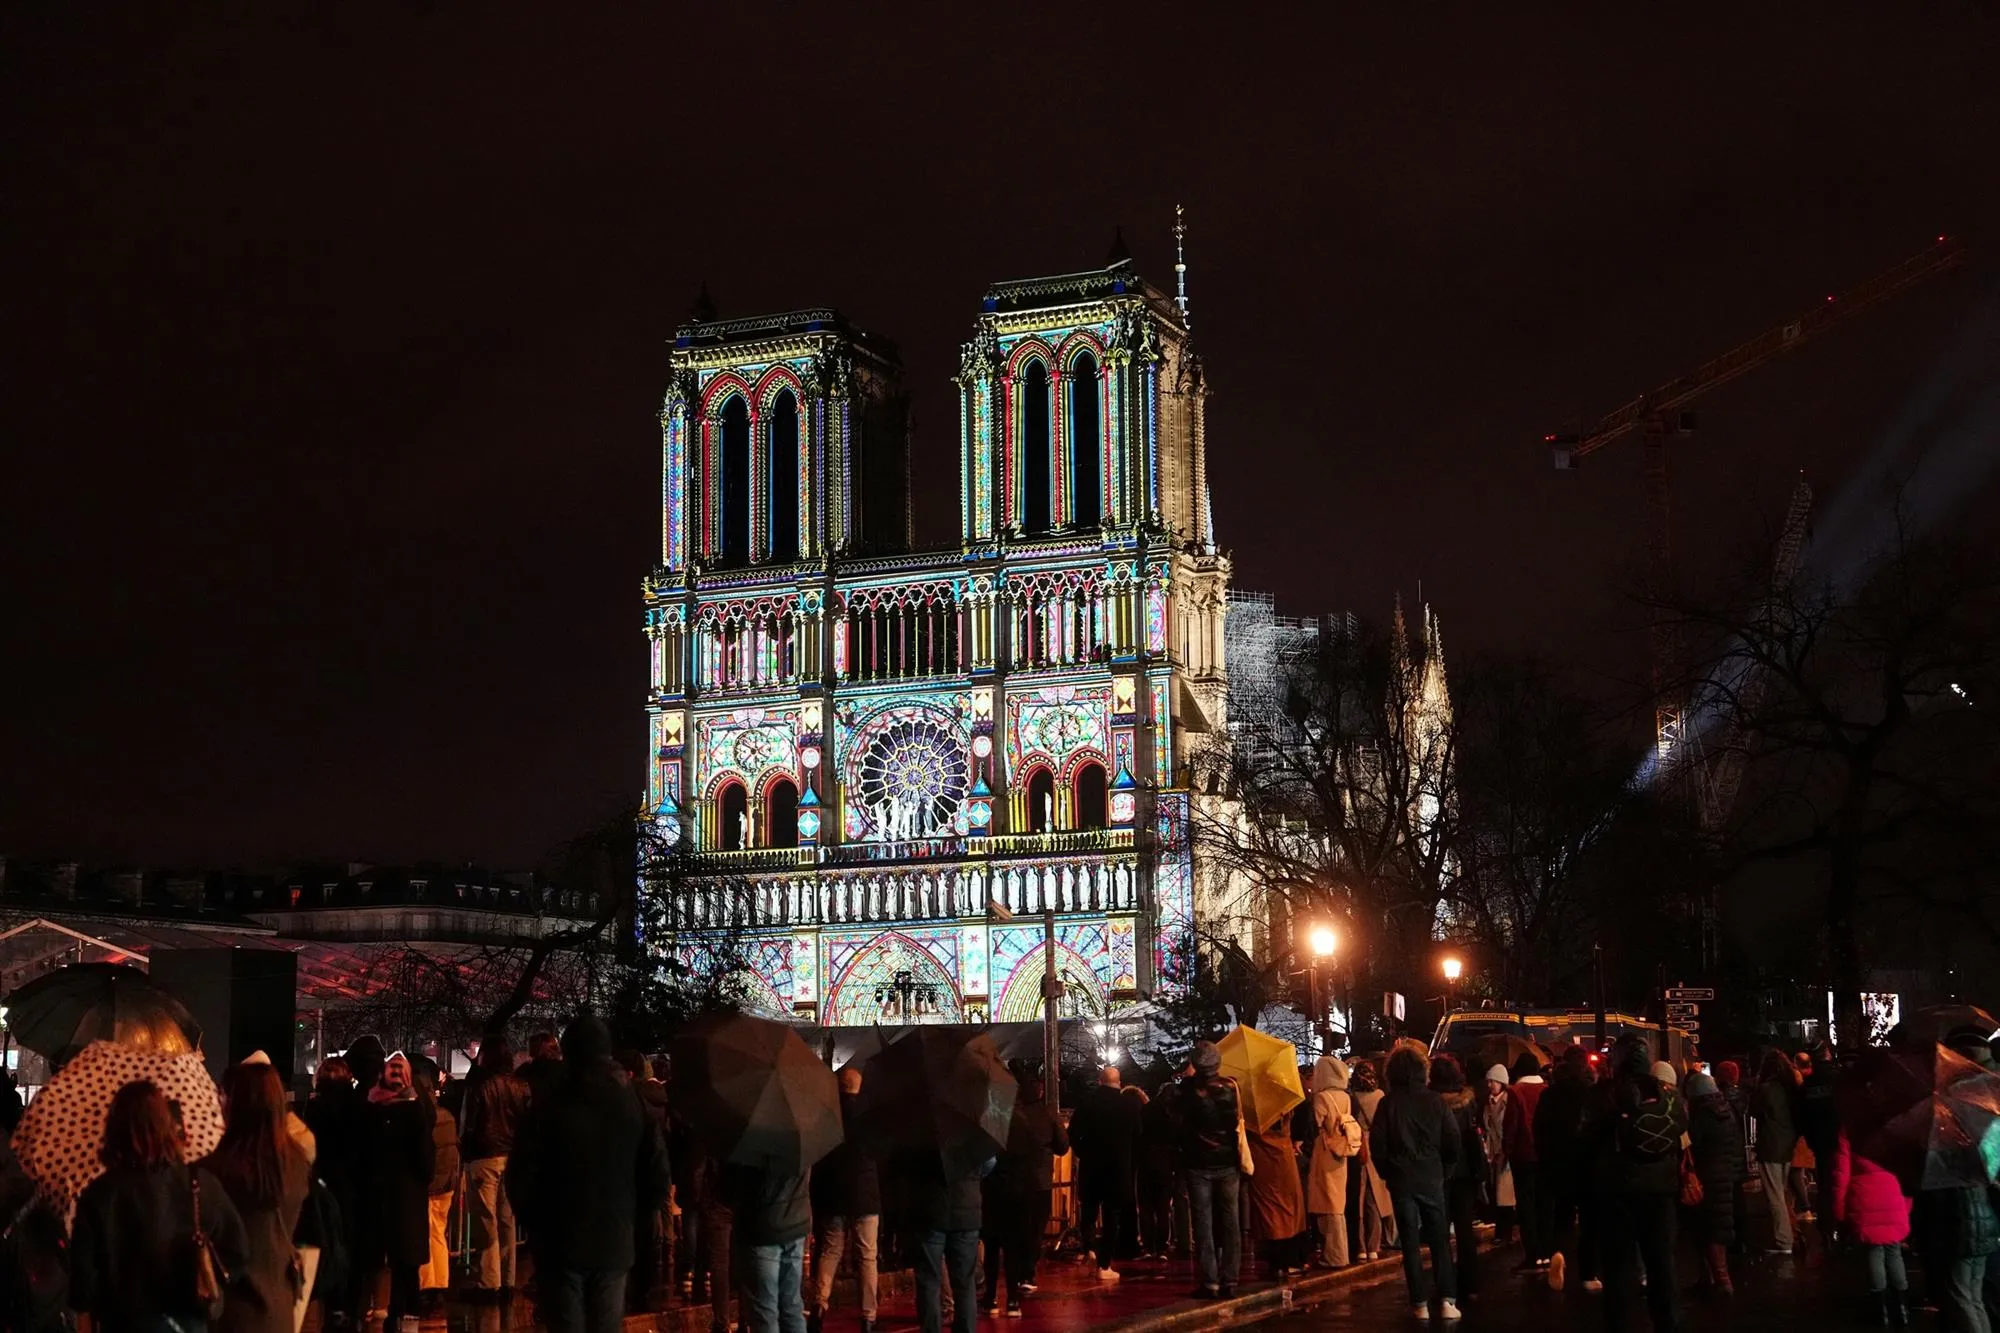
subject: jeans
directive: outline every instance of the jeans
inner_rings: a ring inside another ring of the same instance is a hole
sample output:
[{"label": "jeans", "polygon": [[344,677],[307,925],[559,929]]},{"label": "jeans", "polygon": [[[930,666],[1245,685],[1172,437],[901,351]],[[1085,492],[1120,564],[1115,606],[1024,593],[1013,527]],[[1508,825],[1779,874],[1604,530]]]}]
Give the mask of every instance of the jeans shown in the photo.
[{"label": "jeans", "polygon": [[711,1329],[718,1333],[727,1333],[731,1326],[730,1309],[735,1294],[732,1279],[733,1210],[719,1200],[711,1198],[705,1201],[700,1213],[701,1245],[706,1261],[707,1289],[711,1310]]},{"label": "jeans", "polygon": [[622,1269],[596,1270],[557,1269],[538,1274],[539,1288],[537,1312],[549,1333],[622,1333],[626,1271]]},{"label": "jeans", "polygon": [[1539,1162],[1510,1162],[1516,1196],[1516,1212],[1521,1234],[1525,1260],[1532,1262],[1550,1257],[1539,1186]]},{"label": "jeans", "polygon": [[1412,1305],[1428,1307],[1431,1300],[1426,1293],[1422,1261],[1422,1247],[1428,1244],[1439,1300],[1456,1300],[1456,1278],[1450,1246],[1445,1204],[1442,1199],[1410,1195],[1392,1190],[1392,1204],[1403,1256],[1405,1276]]},{"label": "jeans", "polygon": [[1603,1211],[1605,1282],[1605,1309],[1607,1328],[1614,1330],[1625,1328],[1627,1308],[1638,1289],[1638,1264],[1643,1263],[1646,1276],[1646,1300],[1655,1333],[1672,1333],[1677,1327],[1677,1282],[1674,1265],[1674,1251],[1677,1196],[1669,1193],[1618,1193],[1607,1196]]},{"label": "jeans", "polygon": [[1949,1315],[1946,1326],[1954,1333],[1992,1333],[1992,1325],[1984,1307],[1982,1290],[1989,1257],[1981,1256],[1974,1258],[1958,1258],[1951,1261],[1946,1272],[1945,1291],[1946,1309]]},{"label": "jeans", "polygon": [[1476,1180],[1466,1178],[1448,1181],[1446,1200],[1448,1217],[1455,1240],[1454,1283],[1457,1295],[1467,1297],[1474,1295],[1479,1289],[1479,1241],[1476,1229],[1475,1207],[1478,1187]]},{"label": "jeans", "polygon": [[1773,1237],[1772,1244],[1773,1249],[1790,1252],[1794,1245],[1794,1234],[1787,1187],[1791,1168],[1788,1162],[1760,1162],[1756,1164],[1770,1214]]},{"label": "jeans", "polygon": [[858,1279],[861,1317],[866,1321],[874,1321],[878,1312],[878,1263],[879,1215],[853,1217],[831,1216],[820,1219],[815,1238],[814,1311],[823,1312],[828,1308],[835,1277],[849,1239],[853,1242]]},{"label": "jeans", "polygon": [[1901,1292],[1907,1289],[1907,1272],[1900,1244],[1877,1244],[1866,1247],[1866,1260],[1870,1291],[1878,1293],[1891,1289]]},{"label": "jeans", "polygon": [[805,1333],[802,1287],[805,1238],[801,1237],[787,1242],[746,1246],[745,1253],[748,1281],[744,1289],[745,1325],[750,1333]]},{"label": "jeans", "polygon": [[477,1287],[490,1291],[513,1287],[516,1281],[515,1262],[515,1222],[503,1185],[507,1156],[497,1156],[472,1160],[466,1166],[466,1204],[477,1271]]},{"label": "jeans", "polygon": [[1167,1170],[1147,1169],[1137,1174],[1138,1228],[1141,1252],[1149,1254],[1165,1255],[1170,1247],[1171,1205],[1173,1190],[1173,1173]]},{"label": "jeans", "polygon": [[954,1299],[954,1333],[975,1333],[977,1315],[976,1267],[979,1233],[974,1230],[931,1231],[920,1233],[916,1267],[917,1308],[920,1333],[942,1333],[942,1302],[941,1281],[948,1275]]},{"label": "jeans", "polygon": [[1185,1172],[1190,1203],[1194,1247],[1199,1283],[1205,1289],[1233,1288],[1238,1280],[1241,1261],[1242,1222],[1239,1214],[1240,1170],[1233,1166],[1192,1168]]}]

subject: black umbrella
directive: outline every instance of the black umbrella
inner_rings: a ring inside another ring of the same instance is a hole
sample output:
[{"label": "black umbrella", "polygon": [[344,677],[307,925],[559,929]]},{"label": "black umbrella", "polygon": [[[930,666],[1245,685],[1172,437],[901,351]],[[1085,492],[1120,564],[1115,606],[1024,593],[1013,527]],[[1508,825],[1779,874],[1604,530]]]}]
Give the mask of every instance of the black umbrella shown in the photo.
[{"label": "black umbrella", "polygon": [[1990,1012],[1970,1004],[1951,1004],[1919,1008],[1900,1021],[1889,1035],[1889,1045],[1894,1049],[1926,1053],[1934,1044],[1955,1045],[1966,1039],[1975,1039],[1983,1045],[2000,1030],[2000,1024]]},{"label": "black umbrella", "polygon": [[915,1151],[937,1153],[949,1178],[972,1172],[1004,1148],[1017,1092],[1016,1081],[1005,1067],[989,1035],[965,1027],[917,1026],[866,1061],[862,1067],[862,1088],[855,1126],[857,1136],[877,1152]]},{"label": "black umbrella", "polygon": [[186,1008],[139,969],[122,964],[74,963],[31,981],[14,991],[7,999],[7,1023],[17,1042],[57,1063],[96,1040],[109,1040],[131,1047],[172,1055],[198,1049],[202,1030]]},{"label": "black umbrella", "polygon": [[1907,1191],[1987,1184],[2000,1180],[2000,1075],[1945,1047],[1934,1045],[1927,1051],[1866,1050],[1845,1075],[1839,1091],[1843,1116],[1856,1152],[1892,1171]]},{"label": "black umbrella", "polygon": [[803,1171],[838,1146],[843,1137],[840,1101],[835,1077],[789,1026],[742,1014],[722,1012],[694,1020],[672,1043],[673,1080],[669,1096],[673,1107],[699,1130],[709,1147],[721,1160],[748,1165],[771,1164],[784,1171]]}]

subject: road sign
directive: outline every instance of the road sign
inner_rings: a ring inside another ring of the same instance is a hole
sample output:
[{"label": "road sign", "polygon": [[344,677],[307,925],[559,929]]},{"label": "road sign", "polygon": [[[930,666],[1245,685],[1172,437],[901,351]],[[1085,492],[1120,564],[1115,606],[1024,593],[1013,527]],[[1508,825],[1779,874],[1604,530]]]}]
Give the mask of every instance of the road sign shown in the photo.
[{"label": "road sign", "polygon": [[1689,1021],[1698,1019],[1700,1011],[1698,1005],[1686,1004],[1669,1004],[1666,1009],[1667,1021],[1672,1024],[1684,1025]]},{"label": "road sign", "polygon": [[1689,1002],[1712,1001],[1716,998],[1716,991],[1710,987],[1672,987],[1665,990],[1665,999],[1670,1002]]}]

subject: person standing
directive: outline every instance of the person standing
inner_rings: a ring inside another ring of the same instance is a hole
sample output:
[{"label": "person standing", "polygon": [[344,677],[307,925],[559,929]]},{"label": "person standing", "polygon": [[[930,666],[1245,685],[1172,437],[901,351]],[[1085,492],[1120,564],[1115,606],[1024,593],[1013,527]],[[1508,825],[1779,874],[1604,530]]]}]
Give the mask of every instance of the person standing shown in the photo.
[{"label": "person standing", "polygon": [[1709,1074],[1691,1074],[1686,1087],[1688,1130],[1693,1167],[1702,1187],[1702,1201],[1690,1210],[1692,1227],[1703,1264],[1703,1287],[1726,1297],[1734,1292],[1728,1257],[1736,1239],[1737,1201],[1747,1170],[1742,1129],[1730,1104]]},{"label": "person standing", "polygon": [[805,1240],[811,1225],[810,1197],[806,1171],[728,1163],[721,1168],[720,1186],[731,1202],[736,1242],[742,1246],[746,1269],[744,1287],[745,1325],[750,1333],[805,1333],[806,1323],[802,1293]]},{"label": "person standing", "polygon": [[1298,1269],[1303,1259],[1306,1216],[1298,1153],[1293,1140],[1289,1116],[1280,1116],[1265,1126],[1247,1125],[1247,1141],[1255,1168],[1247,1180],[1252,1238],[1259,1244],[1274,1275],[1286,1277]]},{"label": "person standing", "polygon": [[1834,1162],[1839,1150],[1840,1116],[1835,1101],[1835,1086],[1839,1071],[1832,1047],[1822,1042],[1813,1053],[1811,1068],[1801,1082],[1799,1090],[1797,1128],[1813,1159],[1813,1215],[1817,1231],[1830,1248],[1836,1224],[1835,1211],[1828,1198]]},{"label": "person standing", "polygon": [[1534,1117],[1547,1086],[1534,1055],[1523,1053],[1510,1073],[1505,1102],[1505,1111],[1499,1134],[1501,1155],[1511,1176],[1524,1250],[1520,1271],[1546,1269],[1550,1259],[1546,1207],[1541,1188],[1539,1158],[1533,1132]]},{"label": "person standing", "polygon": [[[640,1203],[640,1211],[634,1219],[634,1262],[627,1279],[626,1308],[628,1313],[651,1313],[653,1306],[652,1292],[660,1279],[663,1199]],[[664,1143],[668,1130],[667,1086],[656,1077],[644,1054],[633,1048],[619,1053],[618,1062],[649,1121]]]},{"label": "person standing", "polygon": [[916,1278],[918,1321],[921,1333],[941,1333],[944,1315],[944,1284],[949,1281],[953,1306],[953,1333],[974,1333],[977,1316],[976,1266],[982,1211],[981,1179],[987,1163],[955,1171],[948,1170],[937,1152],[914,1151],[890,1159],[891,1168],[904,1191],[904,1213],[916,1250]]},{"label": "person standing", "polygon": [[985,1252],[985,1275],[989,1314],[1020,1317],[1024,1296],[1034,1289],[1036,1264],[1050,1209],[1054,1157],[1070,1150],[1067,1132],[1049,1108],[1039,1076],[1023,1075],[1010,1123],[1007,1146],[983,1186],[982,1236]]},{"label": "person standing", "polygon": [[353,1258],[357,1315],[368,1310],[380,1273],[387,1267],[390,1287],[384,1333],[413,1333],[419,1318],[419,1271],[429,1256],[428,1194],[435,1159],[431,1120],[414,1088],[409,1060],[399,1051],[383,1062],[376,1084],[369,1090],[364,1123],[361,1194],[356,1207],[360,1215],[360,1244]]},{"label": "person standing", "polygon": [[1523,1211],[1517,1205],[1516,1182],[1506,1147],[1506,1122],[1512,1099],[1510,1072],[1504,1064],[1496,1063],[1488,1067],[1484,1081],[1485,1095],[1480,1104],[1480,1132],[1484,1155],[1484,1184],[1496,1213],[1496,1244],[1511,1240],[1515,1223],[1520,1222],[1525,1253],[1528,1248],[1529,1224],[1518,1215]]},{"label": "person standing", "polygon": [[1138,1212],[1138,1229],[1141,1256],[1164,1260],[1175,1247],[1175,1192],[1180,1170],[1178,1155],[1178,1129],[1174,1122],[1175,1088],[1170,1084],[1143,1105],[1135,1171]]},{"label": "person standing", "polygon": [[475,1291],[484,1299],[499,1299],[516,1285],[514,1216],[504,1188],[504,1173],[530,1099],[527,1086],[513,1071],[513,1053],[504,1036],[494,1035],[482,1043],[477,1064],[467,1082],[460,1150],[465,1162],[466,1202],[475,1267]]},{"label": "person standing", "polygon": [[852,1132],[864,1078],[858,1066],[850,1063],[839,1074],[841,1114],[846,1133],[844,1141],[813,1168],[810,1189],[814,1234],[814,1283],[807,1325],[812,1333],[819,1333],[842,1257],[851,1246],[855,1257],[863,1333],[873,1333],[878,1313],[878,1254],[882,1205],[879,1172],[874,1158],[863,1152]]},{"label": "person standing", "polygon": [[1685,1108],[1673,1083],[1661,1078],[1644,1039],[1627,1036],[1613,1049],[1613,1078],[1603,1096],[1604,1109],[1587,1130],[1593,1145],[1603,1214],[1607,1328],[1623,1329],[1627,1307],[1637,1295],[1640,1263],[1644,1263],[1646,1300],[1655,1333],[1673,1333],[1677,1326],[1674,1238],[1682,1145],[1689,1129]]},{"label": "person standing", "polygon": [[278,1073],[268,1064],[236,1064],[224,1073],[224,1132],[218,1147],[201,1163],[220,1183],[243,1224],[248,1256],[241,1269],[233,1269],[223,1312],[215,1327],[222,1333],[292,1333],[295,1309],[305,1276],[292,1240],[309,1187],[309,1162],[290,1136],[285,1091]]},{"label": "person standing", "polygon": [[1865,1251],[1868,1281],[1876,1320],[1884,1326],[1903,1327],[1908,1323],[1907,1274],[1901,1246],[1911,1235],[1913,1200],[1905,1194],[1896,1176],[1874,1161],[1854,1151],[1844,1130],[1838,1134],[1820,1203]]},{"label": "person standing", "polygon": [[423,1317],[441,1317],[450,1280],[449,1220],[462,1166],[456,1119],[438,1100],[437,1066],[428,1059],[421,1058],[412,1065],[412,1084],[431,1121],[433,1154],[427,1201],[427,1258],[419,1273],[420,1306]]},{"label": "person standing", "polygon": [[1726,1059],[1715,1062],[1713,1077],[1719,1093],[1728,1105],[1743,1136],[1742,1155],[1746,1173],[1733,1193],[1734,1217],[1733,1221],[1734,1241],[1730,1249],[1735,1256],[1747,1256],[1750,1252],[1750,1233],[1748,1222],[1746,1187],[1753,1168],[1752,1118],[1747,1094],[1741,1084],[1741,1072],[1738,1062]]},{"label": "person standing", "polygon": [[137,1081],[124,1085],[112,1098],[99,1151],[104,1170],[79,1195],[69,1245],[69,1302],[74,1309],[91,1317],[93,1333],[157,1333],[164,1328],[204,1329],[207,1316],[194,1305],[194,1286],[188,1260],[197,1230],[208,1239],[225,1272],[243,1272],[251,1254],[242,1220],[220,1179],[204,1166],[187,1166],[167,1098],[153,1082]]},{"label": "person standing", "polygon": [[510,1202],[527,1230],[537,1271],[538,1309],[550,1333],[621,1333],[625,1283],[634,1255],[633,1220],[646,1202],[664,1199],[670,1181],[664,1142],[612,1065],[610,1033],[601,1020],[587,1014],[568,1025],[562,1043],[563,1078],[534,1094],[504,1175]]},{"label": "person standing", "polygon": [[1760,1080],[1750,1102],[1757,1125],[1756,1152],[1758,1171],[1771,1219],[1772,1235],[1769,1253],[1791,1254],[1795,1243],[1789,1184],[1794,1154],[1800,1141],[1796,1126],[1798,1094],[1797,1077],[1792,1063],[1779,1049],[1768,1051],[1760,1068]]},{"label": "person standing", "polygon": [[1455,1242],[1454,1277],[1457,1297],[1469,1299],[1478,1294],[1479,1266],[1475,1211],[1481,1179],[1486,1170],[1488,1158],[1482,1138],[1482,1114],[1473,1090],[1468,1086],[1462,1066],[1449,1053],[1441,1053],[1430,1062],[1429,1088],[1440,1095],[1451,1118],[1451,1125],[1460,1145],[1456,1163],[1445,1171],[1445,1209]]},{"label": "person standing", "polygon": [[529,1089],[531,1102],[534,1096],[551,1093],[563,1083],[565,1076],[563,1049],[556,1036],[549,1032],[538,1032],[530,1036],[528,1043],[528,1059],[517,1072]]},{"label": "person standing", "polygon": [[1348,1165],[1360,1150],[1362,1135],[1349,1097],[1350,1070],[1337,1057],[1321,1056],[1313,1068],[1310,1103],[1315,1130],[1307,1175],[1306,1206],[1309,1213],[1317,1216],[1321,1235],[1320,1260],[1328,1268],[1344,1268],[1350,1263],[1346,1217]]},{"label": "person standing", "polygon": [[[314,1090],[301,1115],[315,1139],[315,1173],[333,1199],[340,1226],[340,1250],[347,1254],[350,1266],[359,1253],[360,1219],[358,1204],[361,1187],[363,1143],[367,1105],[364,1094],[355,1087],[347,1060],[334,1055],[321,1061],[315,1071]],[[345,1273],[321,1272],[317,1278],[328,1328],[357,1326],[366,1306],[354,1309],[354,1286]]]},{"label": "person standing", "polygon": [[1101,1070],[1098,1083],[1083,1096],[1068,1129],[1076,1152],[1079,1195],[1079,1230],[1085,1244],[1094,1251],[1100,1281],[1115,1282],[1121,1278],[1115,1266],[1132,1223],[1134,1151],[1140,1137],[1142,1108],[1122,1093],[1119,1069],[1108,1065]]},{"label": "person standing", "polygon": [[[1992,1333],[1991,1317],[1984,1302],[1985,1277],[1992,1257],[2000,1248],[2000,1215],[1996,1215],[1992,1189],[1985,1184],[1920,1190],[1915,1197],[1912,1218],[1926,1270],[1926,1281],[1946,1308],[1945,1326],[1955,1333]],[[1996,1067],[1983,1033],[1948,1033],[1946,1046],[1989,1072]]]},{"label": "person standing", "polygon": [[1356,1119],[1364,1133],[1360,1173],[1358,1219],[1362,1261],[1372,1261],[1379,1258],[1384,1247],[1397,1248],[1398,1242],[1393,1204],[1387,1185],[1374,1161],[1369,1139],[1374,1117],[1385,1094],[1373,1064],[1362,1059],[1351,1066],[1350,1075]]},{"label": "person standing", "polygon": [[1421,1046],[1399,1043],[1386,1064],[1389,1088],[1374,1113],[1369,1133],[1371,1157],[1390,1191],[1413,1313],[1422,1318],[1430,1316],[1432,1303],[1425,1285],[1421,1248],[1429,1245],[1440,1319],[1460,1319],[1447,1221],[1446,1179],[1460,1164],[1462,1136],[1442,1096],[1426,1087],[1428,1070]]},{"label": "person standing", "polygon": [[1592,1165],[1584,1146],[1583,1132],[1594,1087],[1590,1058],[1580,1046],[1565,1048],[1547,1091],[1539,1098],[1533,1123],[1536,1152],[1541,1165],[1541,1184],[1548,1198],[1548,1244],[1552,1248],[1547,1278],[1551,1289],[1563,1290],[1571,1267],[1586,1290],[1600,1290]]},{"label": "person standing", "polygon": [[1213,1041],[1196,1042],[1192,1056],[1193,1073],[1180,1085],[1177,1120],[1181,1126],[1180,1160],[1187,1180],[1198,1281],[1196,1297],[1233,1297],[1240,1272],[1241,1226],[1239,1208],[1240,1159],[1237,1133],[1241,1118],[1239,1098],[1234,1083],[1220,1075],[1221,1055]]}]

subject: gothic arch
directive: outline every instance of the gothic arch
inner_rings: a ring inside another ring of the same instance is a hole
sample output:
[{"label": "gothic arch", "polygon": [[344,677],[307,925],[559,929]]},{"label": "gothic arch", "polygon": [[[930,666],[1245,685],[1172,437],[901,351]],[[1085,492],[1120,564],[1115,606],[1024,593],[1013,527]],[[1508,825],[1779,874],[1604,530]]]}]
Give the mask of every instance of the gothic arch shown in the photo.
[{"label": "gothic arch", "polygon": [[[1037,1020],[1043,1016],[1042,983],[1047,971],[1044,949],[1036,948],[1022,958],[1006,981],[992,1013],[993,1022],[1025,1022]],[[1103,985],[1091,963],[1059,940],[1057,946],[1057,970],[1064,987],[1064,1000],[1058,1003],[1059,1015],[1067,1017],[1100,1017],[1107,1009]]]},{"label": "gothic arch", "polygon": [[882,1011],[875,1005],[874,988],[893,979],[898,971],[909,971],[914,982],[936,987],[939,1012],[926,1020],[946,1023],[962,1021],[963,1007],[956,981],[942,962],[919,942],[898,931],[884,931],[856,953],[827,993],[823,1021],[831,1026],[869,1026],[883,1021]]},{"label": "gothic arch", "polygon": [[1102,522],[1104,510],[1105,447],[1102,360],[1089,346],[1065,346],[1064,374],[1058,379],[1063,440],[1060,449],[1067,511],[1062,517],[1070,524],[1093,528]]},{"label": "gothic arch", "polygon": [[711,491],[716,498],[715,551],[726,563],[747,563],[752,553],[752,526],[755,503],[756,422],[745,394],[734,393],[723,399],[711,429],[715,481]]},{"label": "gothic arch", "polygon": [[1051,358],[1036,355],[1023,358],[1011,383],[1014,406],[1014,427],[1011,446],[1016,462],[1018,504],[1017,527],[1025,535],[1041,534],[1055,527],[1059,517],[1060,383]]}]

